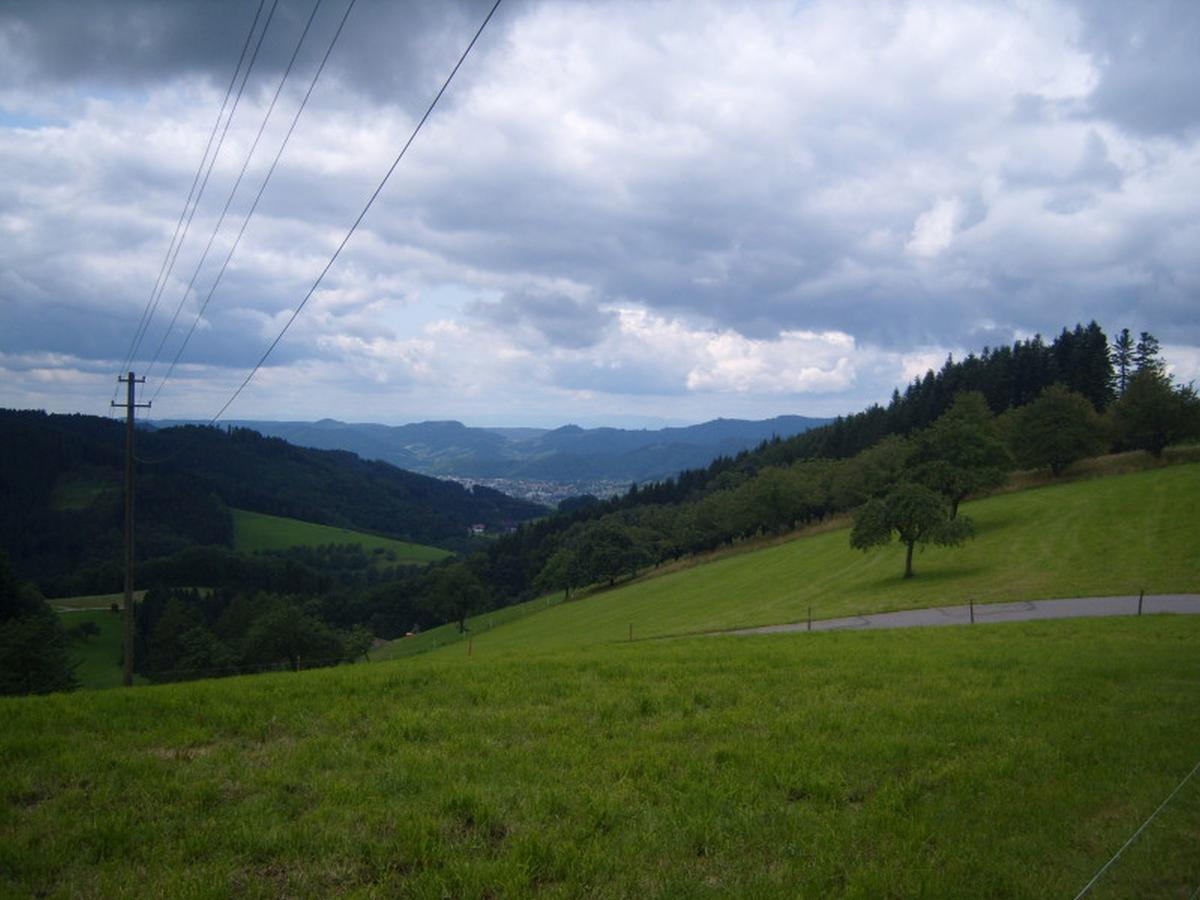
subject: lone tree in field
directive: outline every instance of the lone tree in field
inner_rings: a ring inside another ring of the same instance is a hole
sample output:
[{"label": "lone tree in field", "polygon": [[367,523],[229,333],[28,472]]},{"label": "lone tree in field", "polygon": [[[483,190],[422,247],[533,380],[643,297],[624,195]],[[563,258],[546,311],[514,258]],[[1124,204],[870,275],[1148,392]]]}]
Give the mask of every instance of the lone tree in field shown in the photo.
[{"label": "lone tree in field", "polygon": [[894,533],[906,547],[905,578],[913,577],[912,561],[915,544],[933,544],[944,546],[958,546],[974,536],[973,523],[967,516],[950,519],[945,499],[935,491],[917,483],[902,483],[893,488],[884,498],[871,500],[858,509],[850,536],[850,546],[865,551],[890,543]]}]

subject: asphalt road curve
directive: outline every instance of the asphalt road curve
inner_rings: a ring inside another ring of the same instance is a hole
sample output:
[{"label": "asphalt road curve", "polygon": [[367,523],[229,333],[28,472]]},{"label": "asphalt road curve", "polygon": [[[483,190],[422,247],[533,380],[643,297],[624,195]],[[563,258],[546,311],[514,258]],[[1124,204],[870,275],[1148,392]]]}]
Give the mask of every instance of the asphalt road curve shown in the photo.
[{"label": "asphalt road curve", "polygon": [[[979,624],[998,622],[1088,617],[1123,616],[1137,615],[1139,611],[1139,596],[1096,597],[981,604],[974,605],[974,623]],[[731,630],[721,634],[759,634],[804,631],[817,631],[966,625],[971,623],[972,611],[970,605],[955,605],[813,621]],[[1146,595],[1141,601],[1141,614],[1200,614],[1200,594],[1172,594],[1168,595]]]}]

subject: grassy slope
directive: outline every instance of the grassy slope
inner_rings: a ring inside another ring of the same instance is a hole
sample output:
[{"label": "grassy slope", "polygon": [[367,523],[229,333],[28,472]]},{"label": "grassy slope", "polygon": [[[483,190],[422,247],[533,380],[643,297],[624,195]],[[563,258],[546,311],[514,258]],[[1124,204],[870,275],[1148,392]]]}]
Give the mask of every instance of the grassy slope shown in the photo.
[{"label": "grassy slope", "polygon": [[849,549],[846,529],[818,534],[641,581],[564,604],[475,637],[475,652],[522,652],[627,639],[631,623],[636,637],[653,637],[804,620],[811,604],[814,619],[944,604],[1081,596],[1200,591],[1200,504],[1200,465],[1191,464],[1002,495],[963,505],[963,512],[975,520],[979,536],[959,549],[929,548],[915,557],[916,578],[902,580],[903,548],[898,544],[867,554]]},{"label": "grassy slope", "polygon": [[[76,610],[59,612],[62,622],[68,627],[87,621],[92,621],[99,627],[100,633],[81,643],[73,643],[71,649],[72,657],[80,662],[75,672],[82,689],[100,689],[120,686],[122,682],[122,670],[120,665],[123,631],[122,616],[106,610]],[[135,683],[145,683],[145,679],[135,674]]]},{"label": "grassy slope", "polygon": [[237,551],[252,552],[264,550],[284,550],[297,546],[316,546],[332,544],[359,544],[369,553],[381,548],[384,556],[390,551],[395,557],[385,562],[403,564],[432,562],[450,555],[446,550],[329,526],[234,509],[234,546]]},{"label": "grassy slope", "polygon": [[[0,700],[0,894],[75,896],[694,896],[1073,896],[1192,767],[1200,740],[1199,618],[1148,617],[884,632],[689,639],[583,648],[527,659],[430,655],[395,663],[70,696]],[[1106,878],[1097,897],[1188,895],[1199,882],[1200,784],[1192,784]]]}]

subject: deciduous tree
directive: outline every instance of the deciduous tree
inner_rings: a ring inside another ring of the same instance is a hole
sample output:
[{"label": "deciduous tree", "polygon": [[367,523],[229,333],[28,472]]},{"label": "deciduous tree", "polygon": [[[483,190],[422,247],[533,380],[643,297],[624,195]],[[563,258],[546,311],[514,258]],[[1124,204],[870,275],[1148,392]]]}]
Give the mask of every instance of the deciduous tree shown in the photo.
[{"label": "deciduous tree", "polygon": [[1060,385],[1052,385],[1044,390],[1036,400],[1015,412],[1009,437],[1014,455],[1020,464],[1032,468],[1048,466],[1057,477],[1071,462],[1103,452],[1106,446],[1103,423],[1095,409],[1086,397],[1068,390]]},{"label": "deciduous tree", "polygon": [[981,392],[959,392],[948,411],[917,437],[914,459],[914,479],[945,496],[950,505],[950,519],[957,517],[959,504],[971,493],[1003,483],[1012,460],[995,427],[994,418]]},{"label": "deciduous tree", "polygon": [[906,546],[905,579],[913,576],[912,560],[914,548],[917,544],[932,543],[945,546],[957,546],[974,535],[973,522],[966,516],[950,519],[944,497],[924,486],[916,483],[905,483],[897,486],[882,499],[876,498],[869,501],[858,510],[850,536],[850,546],[864,551],[890,543],[894,535]]},{"label": "deciduous tree", "polygon": [[485,587],[465,563],[456,562],[438,568],[430,573],[425,598],[430,610],[448,621],[456,622],[460,633],[466,632],[466,618],[472,614],[481,611],[486,607],[488,596]]},{"label": "deciduous tree", "polygon": [[1174,387],[1168,378],[1149,369],[1137,372],[1130,380],[1127,390],[1111,410],[1113,425],[1119,446],[1130,449],[1145,449],[1158,458],[1169,444],[1200,434],[1200,400],[1192,386]]}]

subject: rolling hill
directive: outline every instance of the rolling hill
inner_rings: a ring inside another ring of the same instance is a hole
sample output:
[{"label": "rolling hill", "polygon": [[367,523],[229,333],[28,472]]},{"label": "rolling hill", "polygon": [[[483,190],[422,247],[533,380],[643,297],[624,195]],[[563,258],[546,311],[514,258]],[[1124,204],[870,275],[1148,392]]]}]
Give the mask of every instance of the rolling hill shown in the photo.
[{"label": "rolling hill", "polygon": [[[305,449],[243,429],[189,427],[139,432],[137,452],[140,462],[137,486],[137,548],[140,559],[163,557],[197,546],[233,546],[231,507],[333,527],[364,531],[407,542],[456,548],[464,545],[469,527],[476,523],[496,532],[547,513],[545,508],[481,486],[468,489],[459,484],[399,470],[385,463],[364,461],[349,452]],[[0,410],[0,542],[23,577],[39,579],[44,588],[60,595],[100,593],[119,589],[123,506],[122,491],[124,425],[103,417],[48,415],[43,412]],[[71,584],[51,585],[54,579],[70,578]]]},{"label": "rolling hill", "polygon": [[400,541],[343,528],[338,528],[274,516],[233,509],[234,526],[233,549],[244,552],[279,551],[297,547],[316,547],[328,545],[360,545],[367,553],[377,555],[391,564],[421,564],[445,558],[450,555],[448,551],[429,546]]},{"label": "rolling hill", "polygon": [[[981,535],[963,550],[925,552],[915,580],[903,582],[895,549],[863,557],[837,529],[739,553],[539,610],[503,609],[507,624],[421,657],[334,669],[48,697],[0,698],[6,728],[0,736],[0,891],[20,895],[563,896],[1005,896],[1075,895],[1156,810],[1161,814],[1095,885],[1096,897],[1189,895],[1200,881],[1192,837],[1200,826],[1200,784],[1185,783],[1200,735],[1195,673],[1200,618],[1171,616],[891,631],[714,637],[691,632],[800,617],[810,601],[830,615],[974,597],[982,602],[1064,594],[1198,589],[1200,513],[1179,499],[1197,495],[1200,465],[1188,464],[1001,495],[968,504]],[[641,636],[678,638],[628,641],[630,621]]]},{"label": "rolling hill", "polygon": [[[978,603],[1076,596],[1097,596],[1200,591],[1200,510],[1178,498],[1200,496],[1200,464],[1188,464],[1006,493],[963,505],[979,531],[976,539],[956,549],[929,547],[917,556],[915,579],[902,579],[903,551],[898,544],[867,554],[849,548],[846,526],[760,546],[751,543],[713,558],[564,603],[535,600],[520,610],[481,614],[472,621],[475,653],[522,653],[627,640],[631,624],[638,638],[654,638],[805,620],[810,610],[816,619],[974,601]],[[375,651],[381,658],[457,639],[449,627]],[[489,623],[511,622],[492,630]]]}]

